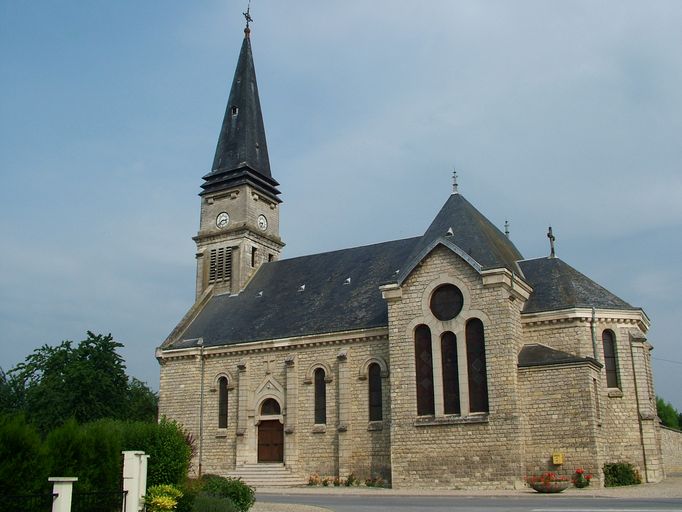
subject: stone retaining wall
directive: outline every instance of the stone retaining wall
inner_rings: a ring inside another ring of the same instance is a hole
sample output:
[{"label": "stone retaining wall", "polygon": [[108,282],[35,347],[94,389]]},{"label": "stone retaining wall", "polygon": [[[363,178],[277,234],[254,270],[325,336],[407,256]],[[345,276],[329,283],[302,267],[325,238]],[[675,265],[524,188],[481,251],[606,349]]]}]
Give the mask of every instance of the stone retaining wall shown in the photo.
[{"label": "stone retaining wall", "polygon": [[666,474],[682,472],[682,432],[662,426],[661,427],[661,444],[664,466]]}]

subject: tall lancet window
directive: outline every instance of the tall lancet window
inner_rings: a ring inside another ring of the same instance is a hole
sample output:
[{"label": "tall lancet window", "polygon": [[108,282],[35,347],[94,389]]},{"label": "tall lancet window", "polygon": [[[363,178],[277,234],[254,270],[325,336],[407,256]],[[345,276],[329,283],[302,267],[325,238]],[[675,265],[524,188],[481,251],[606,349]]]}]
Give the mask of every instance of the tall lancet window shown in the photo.
[{"label": "tall lancet window", "polygon": [[442,372],[443,380],[443,388],[444,414],[460,414],[459,377],[457,351],[457,339],[454,333],[448,331],[442,334],[441,339]]},{"label": "tall lancet window", "polygon": [[470,412],[488,412],[489,408],[486,366],[484,327],[481,319],[473,318],[468,321],[466,325],[466,338],[467,360],[469,392]]},{"label": "tall lancet window", "polygon": [[220,377],[218,383],[218,428],[227,428],[228,422],[228,381],[226,377]]},{"label": "tall lancet window", "polygon": [[607,387],[612,388],[619,388],[619,381],[617,369],[617,362],[615,340],[614,332],[608,329],[603,331],[602,336],[605,369],[606,373]]},{"label": "tall lancet window", "polygon": [[315,424],[326,424],[326,388],[325,371],[321,368],[317,368],[314,373],[314,402],[315,400],[314,418]]},{"label": "tall lancet window", "polygon": [[368,371],[369,391],[369,421],[381,421],[383,417],[382,408],[382,392],[381,369],[378,363],[373,363],[369,365]]},{"label": "tall lancet window", "polygon": [[429,415],[433,415],[435,411],[434,402],[433,367],[431,340],[431,332],[428,326],[421,324],[415,330],[415,363],[416,377],[417,399],[417,414],[420,416]]}]

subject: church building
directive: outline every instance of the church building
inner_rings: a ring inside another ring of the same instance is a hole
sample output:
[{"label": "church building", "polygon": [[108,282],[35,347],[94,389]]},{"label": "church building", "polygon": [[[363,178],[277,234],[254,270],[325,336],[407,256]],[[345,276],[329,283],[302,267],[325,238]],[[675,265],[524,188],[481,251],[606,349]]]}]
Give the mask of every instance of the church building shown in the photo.
[{"label": "church building", "polygon": [[200,226],[196,237],[196,301],[155,353],[160,365],[160,415],[181,423],[196,439],[195,472],[242,476],[261,482],[306,483],[310,475],[381,477],[396,488],[413,487],[451,489],[520,487],[527,475],[550,471],[569,476],[579,467],[594,475],[593,485],[602,485],[604,463],[631,462],[648,483],[664,478],[652,375],[647,315],[553,255],[526,260],[509,238],[458,192],[456,185],[423,233],[411,238],[287,259],[281,257],[279,185],[271,170],[247,24],[211,171],[204,175],[200,194]]}]

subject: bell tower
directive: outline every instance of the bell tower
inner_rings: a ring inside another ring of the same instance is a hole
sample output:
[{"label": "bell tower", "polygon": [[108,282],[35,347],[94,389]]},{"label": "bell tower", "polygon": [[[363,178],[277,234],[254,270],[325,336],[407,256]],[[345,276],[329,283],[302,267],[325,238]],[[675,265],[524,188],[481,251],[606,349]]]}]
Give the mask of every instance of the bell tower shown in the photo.
[{"label": "bell tower", "polygon": [[251,17],[247,17],[247,25],[234,77],[211,171],[203,177],[199,233],[193,238],[197,245],[197,267],[196,294],[197,300],[210,285],[215,293],[239,293],[253,274],[263,263],[278,259],[284,245],[279,234],[279,210],[280,204],[278,184],[271,174],[268,152],[252,54],[249,23]]}]

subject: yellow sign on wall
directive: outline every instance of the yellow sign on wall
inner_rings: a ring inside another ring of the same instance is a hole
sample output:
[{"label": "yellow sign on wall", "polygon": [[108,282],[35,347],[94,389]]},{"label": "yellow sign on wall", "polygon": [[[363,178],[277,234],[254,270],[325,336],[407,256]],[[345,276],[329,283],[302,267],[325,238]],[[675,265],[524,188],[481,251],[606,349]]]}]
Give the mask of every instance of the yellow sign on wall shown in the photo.
[{"label": "yellow sign on wall", "polygon": [[564,454],[560,452],[554,452],[552,455],[552,461],[554,465],[562,465],[564,462]]}]

